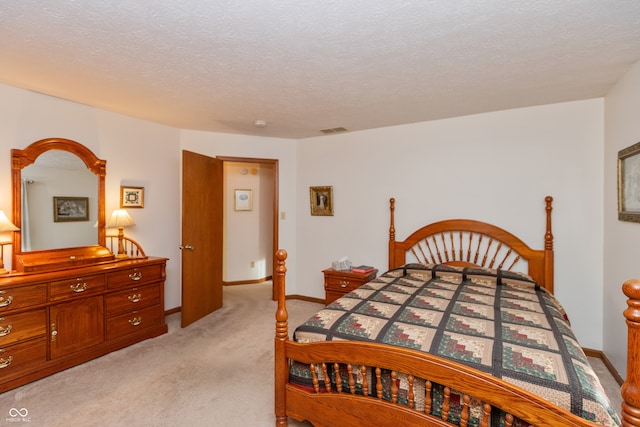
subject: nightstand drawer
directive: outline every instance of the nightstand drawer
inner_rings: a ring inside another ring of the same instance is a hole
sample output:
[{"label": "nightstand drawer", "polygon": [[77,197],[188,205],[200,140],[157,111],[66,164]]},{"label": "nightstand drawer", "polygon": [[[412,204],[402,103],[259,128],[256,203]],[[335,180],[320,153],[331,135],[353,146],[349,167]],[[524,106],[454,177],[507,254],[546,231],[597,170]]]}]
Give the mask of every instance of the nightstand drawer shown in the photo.
[{"label": "nightstand drawer", "polygon": [[347,276],[337,277],[331,276],[333,277],[327,277],[325,281],[325,290],[330,291],[336,291],[344,293],[347,293],[357,288],[366,282],[361,278],[345,277]]},{"label": "nightstand drawer", "polygon": [[328,304],[368,282],[375,278],[378,270],[375,269],[367,273],[358,273],[350,271],[342,271],[330,269],[324,270],[325,304]]}]

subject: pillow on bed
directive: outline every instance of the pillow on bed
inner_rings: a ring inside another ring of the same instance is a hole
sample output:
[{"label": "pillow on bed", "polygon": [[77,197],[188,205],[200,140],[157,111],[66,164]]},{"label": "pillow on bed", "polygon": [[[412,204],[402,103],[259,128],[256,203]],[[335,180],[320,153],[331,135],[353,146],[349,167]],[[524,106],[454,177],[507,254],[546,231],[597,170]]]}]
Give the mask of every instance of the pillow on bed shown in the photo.
[{"label": "pillow on bed", "polygon": [[537,289],[539,286],[535,280],[525,273],[498,269],[491,269],[479,266],[475,267],[462,267],[445,264],[428,264],[410,263],[398,268],[403,270],[403,274],[431,275],[432,278],[460,275],[463,277],[469,277],[478,276],[478,278],[486,277],[488,281],[494,281],[497,285],[508,284],[515,286],[521,285],[527,287],[535,286]]},{"label": "pillow on bed", "polygon": [[530,276],[524,273],[498,269],[491,269],[479,266],[471,267],[463,267],[444,264],[428,264],[410,263],[392,270],[392,271],[403,276],[411,276],[418,277],[424,280],[431,278],[436,278],[453,283],[461,283],[465,279],[469,279],[475,282],[486,284],[486,285],[507,286],[514,288],[534,288],[538,291],[543,292],[545,298],[558,312],[568,323],[569,319],[564,309],[557,299],[546,289],[542,287]]}]

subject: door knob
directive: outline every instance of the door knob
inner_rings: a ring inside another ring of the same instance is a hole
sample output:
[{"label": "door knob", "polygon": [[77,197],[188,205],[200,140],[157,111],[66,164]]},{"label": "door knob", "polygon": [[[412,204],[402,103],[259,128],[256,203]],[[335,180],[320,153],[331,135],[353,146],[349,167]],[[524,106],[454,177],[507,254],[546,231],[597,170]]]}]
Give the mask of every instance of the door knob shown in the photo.
[{"label": "door knob", "polygon": [[183,250],[188,250],[193,251],[194,249],[195,248],[191,245],[186,245],[182,246],[183,245],[179,246],[180,251],[181,250],[185,249]]}]

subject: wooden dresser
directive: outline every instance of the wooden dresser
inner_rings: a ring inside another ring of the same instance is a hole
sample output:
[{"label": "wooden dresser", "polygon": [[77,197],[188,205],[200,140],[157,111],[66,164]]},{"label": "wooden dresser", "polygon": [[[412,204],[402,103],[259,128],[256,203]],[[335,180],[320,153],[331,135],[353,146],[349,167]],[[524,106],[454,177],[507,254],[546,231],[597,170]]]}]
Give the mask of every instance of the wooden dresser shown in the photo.
[{"label": "wooden dresser", "polygon": [[107,262],[55,271],[32,273],[17,273],[0,277],[0,393],[143,340],[166,333],[168,329],[164,319],[164,284],[167,258],[142,258]]}]

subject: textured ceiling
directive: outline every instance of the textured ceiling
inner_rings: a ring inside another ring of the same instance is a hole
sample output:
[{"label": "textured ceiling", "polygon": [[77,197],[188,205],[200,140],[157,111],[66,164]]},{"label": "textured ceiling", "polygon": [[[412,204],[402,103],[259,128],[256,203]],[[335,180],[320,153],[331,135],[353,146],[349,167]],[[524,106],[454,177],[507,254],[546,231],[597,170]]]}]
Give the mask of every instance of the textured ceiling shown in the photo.
[{"label": "textured ceiling", "polygon": [[[1,0],[0,5],[0,83],[30,90],[180,128],[292,138],[322,135],[321,129],[344,127],[351,131],[520,107],[600,97],[640,58],[640,1],[634,0],[226,0]],[[256,119],[268,121],[265,129],[253,126]]]}]

